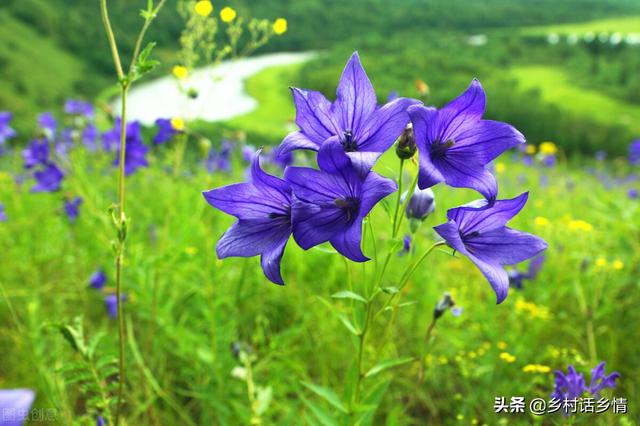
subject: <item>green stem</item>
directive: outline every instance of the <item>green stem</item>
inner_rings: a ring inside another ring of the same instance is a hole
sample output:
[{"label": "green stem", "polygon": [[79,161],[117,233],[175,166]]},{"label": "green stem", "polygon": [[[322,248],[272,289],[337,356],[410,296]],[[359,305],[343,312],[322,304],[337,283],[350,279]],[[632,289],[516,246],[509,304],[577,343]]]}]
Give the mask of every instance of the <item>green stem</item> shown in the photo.
[{"label": "green stem", "polygon": [[124,74],[119,55],[117,45],[113,31],[111,25],[108,13],[107,3],[106,0],[101,0],[100,3],[101,13],[103,24],[104,25],[114,62],[119,82],[124,79]]},{"label": "green stem", "polygon": [[366,309],[365,320],[362,331],[358,337],[357,371],[358,371],[350,413],[354,414],[354,406],[358,404],[360,396],[360,391],[362,380],[364,377],[365,372],[363,371],[364,357],[364,350],[366,341],[366,337],[369,326],[371,314],[371,301],[368,301]]},{"label": "green stem", "polygon": [[[416,173],[408,192],[407,196],[403,204],[402,205],[401,210],[404,211],[406,210],[406,207],[412,195],[412,194],[416,187],[418,182],[419,173],[417,170]],[[396,233],[398,232],[401,226],[405,216],[403,213],[398,219],[397,229]]]},{"label": "green stem", "polygon": [[398,194],[396,204],[393,221],[393,227],[392,238],[395,238],[399,230],[398,221],[398,213],[400,209],[402,193],[403,175],[404,159],[400,159],[400,163],[398,181]]}]

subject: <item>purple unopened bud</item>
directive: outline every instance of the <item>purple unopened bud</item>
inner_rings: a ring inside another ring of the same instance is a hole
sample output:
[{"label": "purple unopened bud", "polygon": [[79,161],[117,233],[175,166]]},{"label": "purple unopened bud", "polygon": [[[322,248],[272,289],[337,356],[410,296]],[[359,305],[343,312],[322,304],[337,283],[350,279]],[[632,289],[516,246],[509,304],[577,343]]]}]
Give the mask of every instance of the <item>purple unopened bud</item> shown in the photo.
[{"label": "purple unopened bud", "polygon": [[412,219],[425,220],[435,209],[435,199],[433,191],[429,188],[422,190],[416,187],[407,204],[405,212],[407,218]]},{"label": "purple unopened bud", "polygon": [[396,153],[400,159],[409,159],[413,157],[416,153],[417,149],[415,138],[412,126],[410,125],[405,128],[405,129],[398,140],[396,147]]}]

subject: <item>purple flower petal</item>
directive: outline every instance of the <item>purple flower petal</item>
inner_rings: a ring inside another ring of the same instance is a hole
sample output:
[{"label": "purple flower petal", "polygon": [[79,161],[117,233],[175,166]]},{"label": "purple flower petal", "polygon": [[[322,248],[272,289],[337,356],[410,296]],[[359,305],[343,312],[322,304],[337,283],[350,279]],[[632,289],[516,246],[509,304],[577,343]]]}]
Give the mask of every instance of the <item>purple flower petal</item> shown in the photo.
[{"label": "purple flower petal", "polygon": [[482,232],[499,228],[504,226],[516,215],[520,212],[525,205],[528,199],[528,191],[512,199],[502,200],[497,200],[490,206],[486,200],[478,200],[463,206],[451,209],[447,211],[447,218],[456,222],[460,229],[470,233],[475,231]]},{"label": "purple flower petal", "polygon": [[377,107],[377,100],[375,92],[369,79],[361,64],[358,53],[354,52],[346,65],[342,75],[336,92],[337,96],[336,103],[338,107],[337,111],[337,118],[340,124],[341,129],[345,130],[349,130],[355,135],[359,134],[361,127]]},{"label": "purple flower petal", "polygon": [[4,390],[0,390],[0,424],[3,426],[22,426],[23,422],[29,417],[29,413],[35,398],[35,394],[33,390],[27,389],[8,389]]},{"label": "purple flower petal", "polygon": [[361,248],[362,236],[362,224],[363,220],[359,218],[345,231],[339,233],[330,239],[330,242],[335,249],[344,256],[355,262],[364,262],[370,259],[364,255]]},{"label": "purple flower petal", "polygon": [[358,146],[358,151],[368,151],[381,153],[390,148],[408,124],[410,119],[406,109],[413,105],[420,103],[415,100],[406,98],[399,98],[384,105],[373,112],[361,130],[353,136],[359,141],[363,141]]},{"label": "purple flower petal", "polygon": [[331,111],[331,103],[319,92],[300,89],[296,88],[291,88],[296,108],[296,123],[307,138],[313,143],[319,145],[328,138],[340,132],[334,121]]}]

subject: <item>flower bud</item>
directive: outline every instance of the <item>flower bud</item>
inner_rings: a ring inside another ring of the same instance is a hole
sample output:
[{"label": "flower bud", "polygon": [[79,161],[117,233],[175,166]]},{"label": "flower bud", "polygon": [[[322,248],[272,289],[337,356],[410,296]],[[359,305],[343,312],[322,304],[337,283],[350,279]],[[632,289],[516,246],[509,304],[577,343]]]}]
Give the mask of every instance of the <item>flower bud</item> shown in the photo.
[{"label": "flower bud", "polygon": [[417,149],[416,145],[415,138],[412,126],[409,124],[404,130],[399,139],[396,145],[396,153],[399,158],[404,159],[408,159],[412,158],[415,154]]},{"label": "flower bud", "polygon": [[416,187],[414,192],[408,202],[406,207],[405,214],[408,219],[416,219],[421,221],[427,218],[435,209],[435,200],[433,191],[429,188],[422,190]]},{"label": "flower bud", "polygon": [[455,303],[451,296],[449,292],[445,292],[442,297],[438,302],[435,307],[433,315],[435,320],[442,316],[447,310],[453,307]]}]

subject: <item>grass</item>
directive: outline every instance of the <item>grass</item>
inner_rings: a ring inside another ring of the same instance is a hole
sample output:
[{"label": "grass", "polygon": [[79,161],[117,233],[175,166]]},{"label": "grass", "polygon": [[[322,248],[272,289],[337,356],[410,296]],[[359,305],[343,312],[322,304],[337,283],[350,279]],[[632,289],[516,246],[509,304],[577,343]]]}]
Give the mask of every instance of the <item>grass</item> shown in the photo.
[{"label": "grass", "polygon": [[16,116],[16,128],[25,132],[31,131],[39,105],[59,105],[69,93],[75,93],[78,85],[83,77],[83,66],[82,62],[62,49],[49,39],[40,35],[33,29],[17,20],[4,11],[0,11],[0,37],[4,47],[0,56],[0,110],[11,110]]},{"label": "grass", "polygon": [[558,107],[561,111],[582,116],[590,120],[607,125],[617,125],[629,128],[640,133],[640,106],[615,99],[595,90],[576,86],[571,84],[570,76],[561,69],[548,66],[518,66],[510,69],[509,75],[516,79],[520,88],[524,90],[534,90],[540,92],[544,101]]},{"label": "grass", "polygon": [[565,35],[571,34],[582,35],[586,33],[592,32],[597,34],[602,32],[611,33],[617,32],[624,35],[632,33],[636,34],[640,33],[640,16],[626,16],[628,17],[610,18],[602,19],[585,22],[565,24],[559,24],[543,26],[529,27],[523,29],[523,33],[528,34],[548,34],[553,33]]},{"label": "grass", "polygon": [[[171,169],[177,149],[172,144],[153,148],[149,167],[129,177],[127,201],[130,224],[124,279],[127,319],[132,331],[127,344],[127,424],[185,424],[185,418],[196,424],[247,425],[253,415],[240,363],[230,347],[238,341],[251,347],[253,382],[260,390],[263,424],[292,425],[339,424],[341,399],[347,399],[356,340],[343,323],[359,324],[362,319],[359,301],[331,298],[336,292],[349,289],[362,294],[380,268],[380,259],[361,265],[347,263],[326,245],[304,252],[290,240],[282,263],[286,287],[273,286],[263,277],[257,258],[216,260],[214,249],[217,239],[234,220],[205,204],[200,191],[244,179],[245,169],[237,146],[231,173],[206,174],[194,149],[176,178]],[[401,296],[402,305],[375,318],[364,352],[366,369],[383,360],[412,356],[415,361],[365,379],[365,398],[380,400],[375,416],[362,424],[531,424],[535,419],[526,414],[496,415],[492,407],[496,396],[548,397],[553,387],[553,373],[525,373],[522,368],[531,363],[565,371],[570,363],[586,373],[600,360],[623,375],[614,395],[629,399],[630,415],[578,416],[578,424],[633,424],[633,402],[640,399],[635,373],[639,354],[631,343],[636,337],[640,244],[639,203],[625,197],[630,183],[609,188],[584,167],[561,162],[557,168],[527,167],[507,153],[499,161],[500,196],[506,198],[530,189],[530,201],[511,226],[543,236],[550,245],[541,274],[497,307],[492,289],[471,262],[444,249],[434,252],[409,281]],[[57,424],[93,424],[95,415],[78,386],[63,379],[59,371],[79,357],[49,324],[64,323],[81,314],[88,337],[104,333],[97,352],[110,357],[116,354],[116,323],[106,316],[101,293],[87,287],[89,276],[100,266],[108,272],[107,292],[113,291],[113,254],[109,243],[116,235],[106,211],[115,198],[115,171],[110,154],[73,150],[66,165],[68,173],[61,193],[29,194],[30,180],[16,184],[8,173],[19,173],[22,166],[17,154],[0,159],[0,201],[5,205],[9,221],[0,223],[0,244],[4,268],[0,268],[0,352],[0,388],[29,387],[37,390],[36,406],[56,409]],[[250,80],[248,89],[261,103],[261,107],[229,125],[270,138],[286,133],[286,122],[292,115],[287,87],[293,78],[285,68],[266,70]],[[430,227],[446,220],[446,210],[479,197],[473,192],[439,186],[435,188],[438,209],[414,234],[415,252],[393,258],[382,285],[397,286],[400,275],[436,238]],[[382,255],[390,243],[390,219],[385,209],[378,205],[370,218],[375,234],[368,232],[363,249],[368,256]],[[423,340],[435,303],[448,290],[464,311],[460,318],[446,313],[438,322],[429,345]],[[78,222],[70,224],[62,211],[64,197],[78,195],[84,200]],[[598,173],[624,177],[632,172],[625,164],[593,164]],[[383,157],[376,170],[393,178],[398,162],[391,152]],[[590,230],[574,226],[578,218],[592,225]],[[204,129],[205,136],[214,139],[218,128]],[[548,418],[549,424],[563,424],[559,414]],[[324,387],[314,393],[302,381]],[[415,164],[407,165],[409,173],[415,173]],[[392,314],[395,322],[384,329]],[[406,221],[400,235],[408,232]]]}]

